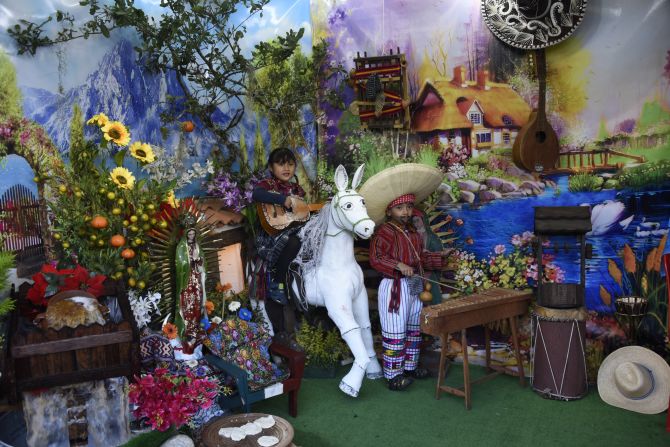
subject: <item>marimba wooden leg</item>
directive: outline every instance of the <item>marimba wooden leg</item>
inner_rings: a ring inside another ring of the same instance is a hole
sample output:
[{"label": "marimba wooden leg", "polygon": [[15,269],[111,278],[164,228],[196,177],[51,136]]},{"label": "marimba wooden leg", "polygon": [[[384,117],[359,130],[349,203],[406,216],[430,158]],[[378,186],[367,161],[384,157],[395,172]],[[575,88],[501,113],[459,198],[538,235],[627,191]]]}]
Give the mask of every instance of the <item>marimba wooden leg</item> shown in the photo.
[{"label": "marimba wooden leg", "polygon": [[518,337],[517,322],[517,317],[516,316],[509,318],[509,320],[512,332],[512,338],[517,365],[517,370],[519,377],[520,386],[525,387],[525,374],[520,349]]},{"label": "marimba wooden leg", "polygon": [[487,371],[491,371],[490,364],[491,359],[490,338],[490,330],[488,325],[484,325],[485,338],[486,358],[486,365]]},{"label": "marimba wooden leg", "polygon": [[436,389],[436,393],[435,395],[436,399],[440,399],[441,386],[444,375],[446,360],[447,360],[448,340],[448,334],[443,334],[440,336],[441,344],[441,350],[440,359]]},{"label": "marimba wooden leg", "polygon": [[465,405],[467,410],[471,409],[471,405],[470,401],[471,397],[471,389],[469,369],[467,344],[466,329],[461,330],[461,340],[463,356],[463,367],[464,383]]}]

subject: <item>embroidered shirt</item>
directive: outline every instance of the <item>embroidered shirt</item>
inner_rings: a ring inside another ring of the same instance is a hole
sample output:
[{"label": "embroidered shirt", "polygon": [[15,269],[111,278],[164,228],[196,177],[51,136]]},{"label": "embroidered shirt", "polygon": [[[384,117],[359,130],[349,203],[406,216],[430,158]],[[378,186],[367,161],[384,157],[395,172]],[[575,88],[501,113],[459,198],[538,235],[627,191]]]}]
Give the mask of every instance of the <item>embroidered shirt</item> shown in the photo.
[{"label": "embroidered shirt", "polygon": [[398,263],[403,263],[414,268],[415,272],[420,274],[420,270],[436,270],[442,268],[442,256],[440,252],[435,253],[424,250],[424,244],[422,236],[412,227],[402,228],[391,222],[386,222],[376,231],[370,244],[370,263],[373,268],[381,273],[386,278],[394,279],[394,284],[391,292],[392,296],[389,305],[389,312],[397,312],[400,299],[400,280],[404,276],[397,268]]}]

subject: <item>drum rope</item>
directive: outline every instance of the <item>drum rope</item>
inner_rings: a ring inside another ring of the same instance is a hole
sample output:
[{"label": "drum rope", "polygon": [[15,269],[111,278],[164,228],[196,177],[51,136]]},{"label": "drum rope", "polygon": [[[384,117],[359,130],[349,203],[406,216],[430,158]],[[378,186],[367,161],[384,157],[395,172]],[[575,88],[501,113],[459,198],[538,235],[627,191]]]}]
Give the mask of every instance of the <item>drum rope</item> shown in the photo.
[{"label": "drum rope", "polygon": [[[566,355],[561,381],[561,386],[559,390],[559,395],[563,397],[563,395],[562,391],[565,379],[570,353],[570,349],[572,345],[572,341],[574,332],[574,328],[577,322],[573,320],[572,322],[573,326],[571,328],[570,336],[567,347]],[[581,346],[581,341],[580,344]]]},{"label": "drum rope", "polygon": [[579,329],[579,324],[577,324],[577,328],[579,337],[581,352],[582,350],[582,358],[584,359],[583,363],[584,367],[584,371],[585,383],[588,390],[588,372],[586,362],[586,354],[584,348],[584,346],[581,341],[586,339],[584,337],[586,336],[582,337],[580,327]]}]

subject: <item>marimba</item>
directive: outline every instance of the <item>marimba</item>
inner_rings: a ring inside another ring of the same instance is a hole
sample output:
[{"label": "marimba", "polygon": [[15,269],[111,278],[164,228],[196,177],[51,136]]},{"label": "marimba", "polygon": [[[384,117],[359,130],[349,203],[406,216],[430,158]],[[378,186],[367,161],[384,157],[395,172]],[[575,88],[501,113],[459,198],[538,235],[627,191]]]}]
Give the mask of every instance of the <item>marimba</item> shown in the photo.
[{"label": "marimba", "polygon": [[[466,409],[471,409],[471,385],[480,382],[490,379],[502,373],[518,376],[521,386],[525,386],[525,376],[519,346],[517,324],[517,317],[526,313],[532,297],[531,291],[521,291],[498,288],[492,288],[482,292],[447,301],[440,304],[426,307],[421,312],[421,328],[422,332],[441,338],[441,350],[438,379],[436,389],[436,399],[440,399],[440,393],[445,392],[465,398]],[[512,332],[512,337],[517,365],[517,371],[504,366],[491,365],[490,334],[487,324],[496,321],[505,319],[509,321]],[[488,370],[493,372],[474,381],[470,381],[467,347],[466,329],[484,324],[485,330],[486,358],[486,366]],[[463,350],[463,364],[464,386],[459,389],[442,384],[447,360],[448,338],[449,333],[461,331],[461,343]]]}]

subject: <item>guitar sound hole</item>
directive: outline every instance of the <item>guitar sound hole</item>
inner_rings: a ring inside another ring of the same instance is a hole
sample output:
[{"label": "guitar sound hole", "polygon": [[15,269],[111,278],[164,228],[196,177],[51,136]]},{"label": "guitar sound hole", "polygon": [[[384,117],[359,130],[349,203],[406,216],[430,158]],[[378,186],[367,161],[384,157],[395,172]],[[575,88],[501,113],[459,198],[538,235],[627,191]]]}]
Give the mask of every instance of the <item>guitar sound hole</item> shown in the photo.
[{"label": "guitar sound hole", "polygon": [[535,134],[536,140],[541,143],[543,143],[546,139],[546,133],[543,131],[537,131]]}]

